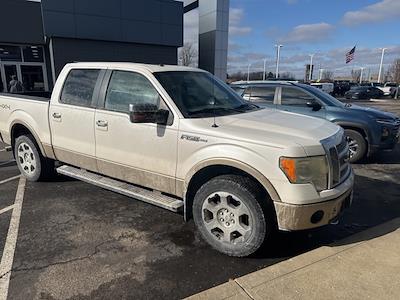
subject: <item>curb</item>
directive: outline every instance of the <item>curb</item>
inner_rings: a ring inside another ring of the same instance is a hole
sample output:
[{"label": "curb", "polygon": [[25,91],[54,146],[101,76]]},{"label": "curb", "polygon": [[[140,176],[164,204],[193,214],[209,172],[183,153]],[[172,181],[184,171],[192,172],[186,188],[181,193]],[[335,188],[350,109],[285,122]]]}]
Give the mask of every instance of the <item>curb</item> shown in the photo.
[{"label": "curb", "polygon": [[[346,256],[354,255],[353,251],[364,251],[361,247],[368,247],[366,251],[371,248],[374,249],[373,243],[383,239],[388,239],[391,234],[398,234],[400,231],[400,217],[367,230],[353,235],[334,243],[329,246],[324,246],[252,273],[235,279],[223,284],[187,298],[191,300],[206,299],[265,299],[269,298],[274,299],[280,298],[285,299],[288,295],[279,294],[277,284],[285,278],[288,283],[292,283],[297,276],[301,276],[302,271],[306,271],[309,268],[318,269],[316,265],[329,265],[329,260],[338,259],[345,260]],[[289,293],[291,297],[302,298],[306,296],[305,298],[317,299],[323,296],[310,290],[304,290],[304,287],[297,286],[297,289],[293,290],[288,286]],[[337,298],[333,285],[329,291],[324,296],[324,298]],[[326,273],[326,267],[322,270]],[[349,269],[349,274],[353,271]],[[350,274],[351,278],[355,274]],[[358,297],[362,298],[361,293]],[[370,270],[372,274],[374,270]],[[342,277],[346,277],[344,273]]]}]

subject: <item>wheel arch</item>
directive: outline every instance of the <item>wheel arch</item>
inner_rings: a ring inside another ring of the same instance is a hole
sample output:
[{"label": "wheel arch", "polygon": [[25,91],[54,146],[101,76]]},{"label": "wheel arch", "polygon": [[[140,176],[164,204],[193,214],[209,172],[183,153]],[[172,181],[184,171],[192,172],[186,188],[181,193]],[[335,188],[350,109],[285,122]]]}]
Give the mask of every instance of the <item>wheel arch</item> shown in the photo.
[{"label": "wheel arch", "polygon": [[40,150],[41,154],[45,157],[45,151],[43,146],[39,139],[38,135],[29,125],[24,122],[20,120],[15,120],[11,125],[10,134],[11,140],[11,144],[13,151],[14,155],[15,140],[20,136],[25,134],[29,134],[33,136],[34,139]]},{"label": "wheel arch", "polygon": [[363,126],[360,124],[349,122],[333,122],[336,124],[340,126],[344,129],[347,129],[356,131],[360,133],[365,139],[366,140],[368,149],[369,149],[369,145],[371,141],[371,138],[368,129]]},{"label": "wheel arch", "polygon": [[192,209],[194,196],[197,190],[206,182],[219,175],[232,174],[242,175],[249,178],[259,185],[260,187],[272,201],[281,201],[277,192],[269,180],[261,173],[252,167],[242,162],[229,159],[217,159],[213,160],[208,160],[200,163],[191,169],[186,178],[184,186],[184,214],[185,220],[189,220],[192,216]]}]

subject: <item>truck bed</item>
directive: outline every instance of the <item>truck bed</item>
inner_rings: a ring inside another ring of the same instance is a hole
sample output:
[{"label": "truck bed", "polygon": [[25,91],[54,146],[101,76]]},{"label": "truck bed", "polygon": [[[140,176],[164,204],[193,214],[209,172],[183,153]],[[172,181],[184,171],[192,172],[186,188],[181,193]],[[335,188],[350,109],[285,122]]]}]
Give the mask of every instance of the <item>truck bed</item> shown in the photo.
[{"label": "truck bed", "polygon": [[11,94],[0,93],[0,134],[3,141],[7,144],[11,144],[11,129],[16,123],[26,127],[31,131],[42,144],[51,145],[51,140],[48,116],[49,102],[49,98]]}]

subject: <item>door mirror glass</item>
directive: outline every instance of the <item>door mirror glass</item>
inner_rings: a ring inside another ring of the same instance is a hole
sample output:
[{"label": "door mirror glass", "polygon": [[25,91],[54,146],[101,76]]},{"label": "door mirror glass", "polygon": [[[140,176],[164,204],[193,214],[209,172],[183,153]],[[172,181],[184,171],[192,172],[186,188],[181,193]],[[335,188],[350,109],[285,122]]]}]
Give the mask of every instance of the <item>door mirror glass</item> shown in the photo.
[{"label": "door mirror glass", "polygon": [[307,106],[311,108],[312,108],[313,111],[318,111],[322,108],[321,104],[315,101],[309,101],[308,103],[307,101]]},{"label": "door mirror glass", "polygon": [[169,111],[164,109],[158,109],[157,105],[149,104],[129,104],[129,111],[130,119],[132,123],[155,123],[161,125],[165,125],[168,123]]}]

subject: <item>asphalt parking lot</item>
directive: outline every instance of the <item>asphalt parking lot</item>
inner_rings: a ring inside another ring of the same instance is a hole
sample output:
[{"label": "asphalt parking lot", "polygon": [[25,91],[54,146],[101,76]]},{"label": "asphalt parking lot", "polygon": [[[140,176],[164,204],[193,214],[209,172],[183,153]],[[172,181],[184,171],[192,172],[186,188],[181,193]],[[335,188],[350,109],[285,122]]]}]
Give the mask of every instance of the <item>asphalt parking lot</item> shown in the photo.
[{"label": "asphalt parking lot", "polygon": [[[252,258],[230,258],[214,251],[200,239],[193,222],[185,223],[182,216],[84,183],[59,176],[51,182],[26,183],[20,216],[14,213],[15,208],[0,214],[0,252],[9,251],[10,224],[18,217],[19,225],[12,268],[8,290],[8,299],[159,299],[176,299],[191,295],[229,280],[335,241],[400,216],[400,143],[394,151],[381,153],[362,164],[354,165],[356,180],[353,206],[343,216],[338,225],[330,225],[316,230],[291,233],[279,233],[274,242]],[[17,198],[18,178],[5,183],[1,182],[19,174],[10,153],[3,151],[4,146],[0,143],[0,212],[14,203]],[[380,101],[357,104],[374,106],[400,115],[400,101]],[[4,292],[1,283],[10,273],[0,274],[0,292]]]}]

